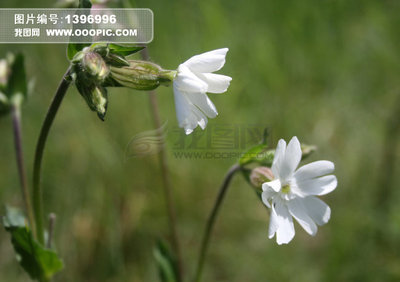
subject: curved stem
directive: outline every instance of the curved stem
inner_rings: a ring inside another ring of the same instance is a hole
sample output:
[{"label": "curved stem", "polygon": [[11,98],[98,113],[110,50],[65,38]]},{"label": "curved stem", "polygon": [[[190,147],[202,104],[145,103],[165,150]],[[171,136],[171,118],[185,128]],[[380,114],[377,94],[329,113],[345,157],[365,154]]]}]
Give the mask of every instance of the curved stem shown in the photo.
[{"label": "curved stem", "polygon": [[29,225],[31,229],[33,234],[35,234],[35,226],[32,205],[31,206],[29,191],[27,181],[26,172],[24,164],[23,148],[22,143],[23,143],[22,138],[21,119],[20,104],[15,102],[12,106],[12,120],[14,136],[14,140],[16,153],[16,158],[22,193],[26,213],[27,213]]},{"label": "curved stem", "polygon": [[33,203],[35,215],[36,227],[36,235],[39,242],[44,245],[43,211],[42,190],[40,185],[41,175],[41,167],[44,150],[49,131],[63,99],[69,87],[71,82],[68,77],[70,73],[70,67],[64,75],[62,80],[59,85],[54,97],[49,108],[44,121],[42,125],[41,131],[37,142],[34,162],[33,175]]},{"label": "curved stem", "polygon": [[200,253],[199,257],[194,281],[199,282],[201,278],[202,271],[204,263],[206,252],[208,248],[210,238],[212,230],[214,225],[220,208],[222,204],[230,183],[235,173],[241,170],[241,166],[235,163],[228,171],[220,188],[219,193],[216,200],[211,213],[208,219],[205,230],[203,236],[202,243],[200,249]]}]

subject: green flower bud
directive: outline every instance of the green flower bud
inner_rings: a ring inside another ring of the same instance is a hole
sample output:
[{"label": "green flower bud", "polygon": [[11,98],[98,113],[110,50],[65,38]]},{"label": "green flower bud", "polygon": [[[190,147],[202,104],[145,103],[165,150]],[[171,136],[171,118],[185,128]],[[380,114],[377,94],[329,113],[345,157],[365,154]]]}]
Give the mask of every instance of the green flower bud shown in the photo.
[{"label": "green flower bud", "polygon": [[262,167],[257,167],[252,170],[250,176],[250,181],[253,186],[257,188],[261,188],[263,183],[271,181],[274,179],[274,176],[271,169],[270,168],[261,166]]},{"label": "green flower bud", "polygon": [[85,100],[91,110],[96,112],[99,118],[104,121],[107,109],[108,100],[107,91],[105,87],[99,85],[87,83],[81,79],[77,79],[75,82],[77,88],[79,92]]},{"label": "green flower bud", "polygon": [[82,60],[82,66],[85,71],[91,76],[100,81],[103,81],[108,75],[110,71],[109,68],[106,63],[100,55],[94,52],[86,52],[83,57]]},{"label": "green flower bud", "polygon": [[176,71],[164,70],[159,66],[151,62],[134,60],[129,60],[129,66],[121,67],[117,67],[111,66],[111,78],[117,83],[113,86],[123,86],[131,88],[138,90],[152,90],[156,88],[162,84],[167,85],[172,82],[176,74]]}]

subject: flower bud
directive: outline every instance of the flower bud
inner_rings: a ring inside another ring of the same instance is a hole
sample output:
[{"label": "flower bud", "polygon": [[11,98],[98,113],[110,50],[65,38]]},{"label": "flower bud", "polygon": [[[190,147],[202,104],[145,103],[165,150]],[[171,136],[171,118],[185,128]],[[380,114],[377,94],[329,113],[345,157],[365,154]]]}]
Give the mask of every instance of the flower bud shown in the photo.
[{"label": "flower bud", "polygon": [[104,119],[106,114],[108,101],[107,96],[107,91],[105,87],[98,85],[85,82],[83,79],[77,79],[75,82],[77,88],[79,92],[85,100],[91,110],[96,112],[99,118],[104,121]]},{"label": "flower bud", "polygon": [[167,85],[172,82],[176,74],[176,71],[163,70],[161,67],[153,63],[145,61],[129,60],[129,66],[121,67],[115,67],[111,66],[111,75],[112,79],[116,82],[117,86],[123,86],[131,88],[138,90],[152,90],[156,88],[162,84]]},{"label": "flower bud", "polygon": [[261,188],[262,184],[266,182],[268,182],[274,179],[274,176],[271,169],[270,168],[261,166],[262,167],[257,167],[252,170],[250,176],[250,181],[253,186],[257,188]]},{"label": "flower bud", "polygon": [[84,70],[86,70],[89,75],[95,78],[100,81],[103,81],[108,75],[110,70],[109,69],[106,63],[100,55],[94,52],[89,51],[85,53],[82,59],[82,66]]}]

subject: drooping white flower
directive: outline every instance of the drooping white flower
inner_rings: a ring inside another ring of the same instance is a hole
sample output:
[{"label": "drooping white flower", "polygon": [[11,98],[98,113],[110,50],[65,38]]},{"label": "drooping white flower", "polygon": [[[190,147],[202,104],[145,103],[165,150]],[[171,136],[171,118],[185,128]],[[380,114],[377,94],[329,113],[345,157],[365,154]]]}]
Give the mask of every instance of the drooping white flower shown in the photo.
[{"label": "drooping white flower", "polygon": [[314,236],[317,232],[317,225],[321,225],[325,224],[329,221],[331,212],[329,206],[315,196],[320,196],[331,192],[337,187],[337,180],[334,175],[330,175],[334,170],[334,163],[325,160],[313,162],[296,169],[300,162],[302,154],[300,143],[296,137],[293,137],[287,146],[283,139],[279,140],[276,150],[272,166],[272,170],[275,180],[262,184],[262,201],[267,207],[271,208],[271,212],[269,228],[269,238],[273,238],[276,233],[276,239],[278,244],[287,244],[293,239],[295,232],[293,221],[293,216],[306,232]]},{"label": "drooping white flower", "polygon": [[224,66],[226,55],[229,49],[227,48],[222,48],[194,56],[179,66],[173,83],[176,111],[178,122],[180,127],[184,128],[186,134],[190,134],[199,125],[203,130],[206,127],[208,118],[215,118],[218,114],[215,106],[205,93],[224,93],[228,88],[232,78],[228,76],[212,73],[219,70]]}]

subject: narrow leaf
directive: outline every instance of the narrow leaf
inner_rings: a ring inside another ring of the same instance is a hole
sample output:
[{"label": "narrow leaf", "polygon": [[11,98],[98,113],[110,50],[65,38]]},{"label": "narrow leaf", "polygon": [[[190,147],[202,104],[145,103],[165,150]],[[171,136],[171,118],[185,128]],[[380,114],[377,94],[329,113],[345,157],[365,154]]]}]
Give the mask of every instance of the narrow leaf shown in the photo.
[{"label": "narrow leaf", "polygon": [[167,246],[164,242],[160,241],[159,241],[153,251],[153,254],[157,264],[159,272],[160,280],[163,282],[177,282],[177,270],[175,260],[174,260],[172,255]]},{"label": "narrow leaf", "polygon": [[8,82],[6,94],[10,97],[18,94],[22,94],[24,98],[25,97],[27,96],[27,84],[25,68],[24,61],[24,57],[21,53],[17,53],[19,54],[16,54],[12,63],[11,64],[11,71],[10,76]]}]

